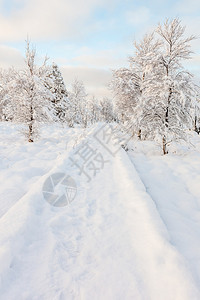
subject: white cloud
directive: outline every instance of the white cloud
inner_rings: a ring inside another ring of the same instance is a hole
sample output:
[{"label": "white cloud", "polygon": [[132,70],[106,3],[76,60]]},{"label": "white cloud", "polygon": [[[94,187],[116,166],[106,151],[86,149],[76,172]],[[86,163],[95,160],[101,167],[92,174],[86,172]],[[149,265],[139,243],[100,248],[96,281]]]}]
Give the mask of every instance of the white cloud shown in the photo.
[{"label": "white cloud", "polygon": [[12,66],[17,68],[21,68],[24,64],[24,59],[20,52],[17,49],[2,45],[0,47],[0,66],[3,68],[7,68]]},{"label": "white cloud", "polygon": [[[62,74],[66,84],[67,88],[71,88],[70,87],[74,79],[76,78],[84,82],[86,88],[88,93],[95,96],[100,97],[111,96],[110,92],[107,87],[111,79],[111,71],[99,68],[80,66],[65,65],[60,67]],[[24,58],[20,52],[17,49],[2,45],[0,47],[0,66],[3,68],[8,68],[12,66],[16,68],[24,68]]]},{"label": "white cloud", "polygon": [[194,55],[193,55],[191,59],[184,62],[184,66],[192,73],[196,76],[194,77],[198,76],[198,77],[200,76],[199,72],[200,66],[200,55],[198,54]]},{"label": "white cloud", "polygon": [[[66,60],[66,64],[64,66],[64,61],[60,61],[61,65],[61,70],[67,86],[69,88],[72,81],[76,78],[84,82],[85,85],[89,94],[95,95],[99,97],[106,97],[104,96],[112,97],[111,93],[108,88],[108,85],[111,79],[112,73],[111,69],[115,69],[120,67],[127,66],[128,63],[127,56],[127,48],[125,44],[124,47],[118,47],[118,49],[110,49],[99,51],[95,51],[87,47],[80,48],[75,57],[69,61]],[[126,54],[122,55],[121,53],[126,53]]]},{"label": "white cloud", "polygon": [[[120,48],[120,50],[113,50],[113,49],[98,51],[92,51],[92,49],[87,49],[89,50],[82,53],[82,54],[77,56],[72,59],[72,62],[77,65],[93,67],[104,68],[109,69],[113,69],[125,66],[127,65],[127,57],[128,53],[127,52],[127,48],[124,49]],[[81,53],[81,51],[78,52]]]},{"label": "white cloud", "polygon": [[150,17],[150,10],[146,7],[140,7],[126,13],[126,18],[129,24],[136,25],[144,24],[145,23],[149,21]]},{"label": "white cloud", "polygon": [[198,0],[190,0],[188,3],[188,0],[184,0],[180,1],[177,1],[179,2],[175,5],[175,9],[176,9],[178,13],[190,14],[194,12],[198,12],[200,9],[200,1]]},{"label": "white cloud", "polygon": [[192,57],[200,54],[200,36],[199,32],[200,24],[200,19],[199,17],[185,16],[179,19],[183,20],[182,21],[182,25],[186,25],[186,30],[185,32],[186,36],[194,35],[197,38],[191,42],[191,49],[194,53],[192,56]]},{"label": "white cloud", "polygon": [[[33,40],[42,39],[58,39],[62,37],[68,38],[69,37],[79,36],[84,33],[84,30],[88,30],[85,25],[94,9],[99,6],[105,5],[106,0],[29,0],[25,1],[23,0],[18,0],[18,10],[14,4],[13,10],[6,14],[2,14],[3,8],[1,1],[0,6],[1,11],[0,16],[0,40],[4,41],[24,39],[28,33]],[[115,0],[111,0],[112,3]]]},{"label": "white cloud", "polygon": [[111,95],[107,87],[111,79],[111,71],[99,69],[97,68],[79,67],[71,66],[65,66],[60,68],[65,81],[67,88],[70,88],[70,86],[74,79],[76,78],[82,81],[85,85],[88,93],[97,96],[102,97]]}]

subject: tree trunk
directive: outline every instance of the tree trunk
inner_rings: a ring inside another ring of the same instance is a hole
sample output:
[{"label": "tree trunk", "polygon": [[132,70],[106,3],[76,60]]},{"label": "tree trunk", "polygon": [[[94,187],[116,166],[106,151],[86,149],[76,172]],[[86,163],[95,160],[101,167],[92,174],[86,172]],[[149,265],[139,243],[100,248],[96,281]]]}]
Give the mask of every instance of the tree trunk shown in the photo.
[{"label": "tree trunk", "polygon": [[141,139],[141,129],[139,129],[138,133],[138,137],[140,141]]},{"label": "tree trunk", "polygon": [[29,126],[29,140],[27,141],[32,142],[33,142],[33,127],[31,123]]},{"label": "tree trunk", "polygon": [[172,94],[172,89],[170,86],[169,91],[169,93],[167,102],[167,106],[165,114],[165,125],[168,129],[169,125],[168,122],[169,124],[169,110],[170,102]]},{"label": "tree trunk", "polygon": [[30,111],[30,120],[31,118],[29,125],[29,141],[28,139],[29,142],[33,142],[33,108],[31,104]]},{"label": "tree trunk", "polygon": [[168,154],[167,147],[166,137],[164,135],[163,138],[162,142],[163,148],[163,153],[164,155]]},{"label": "tree trunk", "polygon": [[197,127],[197,116],[195,116],[195,125],[194,123],[195,129],[194,127],[195,133],[196,131],[199,135],[200,131],[200,128]]}]

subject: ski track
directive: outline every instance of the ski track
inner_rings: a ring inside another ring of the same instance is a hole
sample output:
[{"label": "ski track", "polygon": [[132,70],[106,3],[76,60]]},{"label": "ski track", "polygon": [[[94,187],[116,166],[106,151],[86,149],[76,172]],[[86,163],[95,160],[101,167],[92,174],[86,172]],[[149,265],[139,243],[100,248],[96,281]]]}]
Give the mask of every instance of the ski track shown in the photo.
[{"label": "ski track", "polygon": [[[121,150],[115,158],[110,158],[110,164],[106,165],[91,183],[87,184],[83,177],[75,179],[80,183],[80,192],[71,204],[63,208],[54,208],[44,201],[42,194],[42,185],[45,179],[53,173],[59,171],[64,172],[70,168],[68,160],[71,149],[64,153],[54,156],[53,164],[49,164],[44,173],[31,182],[26,191],[16,197],[17,201],[9,204],[7,210],[3,208],[3,214],[0,219],[0,294],[0,300],[13,300],[17,299],[26,300],[75,300],[101,299],[110,300],[132,299],[143,300],[181,300],[200,299],[200,295],[196,283],[197,279],[193,277],[185,253],[181,252],[175,241],[170,223],[161,213],[162,209],[156,201],[150,187],[146,184],[145,179],[140,169],[138,174],[125,152]],[[196,194],[193,205],[197,205]],[[89,137],[94,133],[91,129]],[[135,168],[139,169],[139,161]],[[148,186],[147,190],[142,181]],[[69,174],[75,177],[75,173]]]}]

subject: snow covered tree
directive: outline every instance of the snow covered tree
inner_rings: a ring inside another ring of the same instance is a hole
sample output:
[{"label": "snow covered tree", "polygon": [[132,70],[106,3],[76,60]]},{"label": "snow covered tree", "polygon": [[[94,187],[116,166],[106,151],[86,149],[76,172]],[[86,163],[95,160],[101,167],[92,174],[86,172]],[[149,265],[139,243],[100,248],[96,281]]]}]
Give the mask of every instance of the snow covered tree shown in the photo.
[{"label": "snow covered tree", "polygon": [[195,87],[192,80],[192,75],[183,68],[182,63],[183,60],[189,59],[192,52],[190,43],[194,38],[194,36],[185,37],[185,27],[181,25],[181,21],[176,18],[171,21],[167,19],[163,25],[159,24],[156,30],[162,41],[162,50],[160,58],[160,63],[163,72],[160,74],[160,78],[162,78],[160,90],[160,98],[161,102],[160,109],[160,117],[164,128],[162,128],[163,153],[167,154],[167,145],[169,141],[175,138],[185,138],[185,133],[187,129],[192,127],[191,109],[194,105]]},{"label": "snow covered tree", "polygon": [[98,100],[97,101],[96,97],[92,96],[93,97],[87,97],[87,100],[85,106],[87,107],[85,107],[87,115],[87,125],[90,125],[95,123],[99,121],[100,119],[100,108]]},{"label": "snow covered tree", "polygon": [[200,133],[200,102],[199,98],[200,99],[199,95],[197,95],[196,100],[194,106],[193,121],[194,119],[194,131],[198,133],[199,135]]},{"label": "snow covered tree", "polygon": [[130,69],[126,68],[120,68],[122,69],[114,70],[113,72],[113,76],[112,81],[110,86],[112,91],[113,91],[115,100],[115,107],[117,108],[117,112],[118,118],[121,122],[124,122],[130,120],[130,117],[133,112],[136,105],[137,99],[139,92],[138,76]]},{"label": "snow covered tree", "polygon": [[141,139],[141,131],[142,125],[143,111],[146,106],[146,89],[152,82],[155,77],[156,71],[158,64],[158,58],[160,45],[159,41],[154,39],[154,34],[152,33],[150,34],[146,34],[142,40],[138,43],[134,43],[135,48],[135,52],[134,56],[130,57],[129,60],[130,65],[129,68],[122,68],[118,70],[114,71],[111,86],[115,96],[115,103],[116,109],[118,113],[118,119],[127,125],[128,129],[133,136],[136,132]]},{"label": "snow covered tree", "polygon": [[12,77],[9,82],[9,86],[8,93],[10,99],[6,106],[5,111],[6,115],[14,121],[25,124],[27,126],[27,130],[25,132],[29,142],[33,142],[35,137],[38,135],[39,124],[43,122],[51,121],[55,119],[54,108],[49,99],[53,98],[53,96],[49,90],[45,86],[45,82],[47,73],[46,64],[47,62],[45,58],[43,65],[39,67],[36,64],[36,53],[35,49],[30,49],[30,43],[28,40],[26,43],[26,51],[25,68],[19,71],[13,70]]},{"label": "snow covered tree", "polygon": [[65,86],[64,80],[57,64],[53,63],[52,66],[48,67],[48,75],[45,83],[47,87],[53,95],[53,99],[51,96],[51,100],[55,109],[55,111],[59,121],[63,122],[67,122],[67,118],[66,118],[68,107],[68,101],[69,103],[68,97],[68,93]]},{"label": "snow covered tree", "polygon": [[4,106],[4,102],[5,98],[4,100],[5,94],[5,88],[3,84],[3,72],[4,71],[0,70],[0,121],[3,121],[5,119],[4,116],[3,110]]},{"label": "snow covered tree", "polygon": [[73,126],[74,123],[82,125],[85,127],[87,126],[88,118],[87,98],[87,96],[83,82],[76,79],[75,79],[72,85],[72,89],[69,93],[69,106],[68,115],[67,117],[72,126]]},{"label": "snow covered tree", "polygon": [[113,121],[114,121],[115,117],[114,115],[114,111],[113,104],[110,99],[106,98],[102,98],[104,99],[100,100],[100,105],[101,121],[103,121],[109,123]]},{"label": "snow covered tree", "polygon": [[161,44],[159,40],[155,38],[154,32],[147,34],[145,34],[143,38],[139,43],[135,42],[134,44],[135,48],[135,55],[129,58],[131,72],[135,74],[135,79],[134,84],[136,89],[135,98],[136,102],[133,108],[133,112],[131,118],[129,122],[129,126],[134,129],[134,133],[137,133],[139,139],[146,136],[147,132],[146,127],[147,122],[143,122],[145,111],[148,110],[148,103],[151,97],[151,101],[156,98],[155,92],[152,98],[152,90],[157,91],[152,87],[156,84],[154,83],[159,81],[159,69],[160,69],[158,60],[159,56],[160,48]]},{"label": "snow covered tree", "polygon": [[[11,91],[12,87],[11,86],[13,83],[15,79],[15,72],[14,68],[10,68],[5,70],[2,69],[0,73],[0,108],[1,120],[6,121],[12,121],[13,118],[12,115],[9,116],[6,111],[6,107],[10,105],[11,97]],[[13,110],[15,109],[13,108],[12,108]]]},{"label": "snow covered tree", "polygon": [[146,35],[140,43],[135,43],[136,52],[134,56],[130,58],[130,69],[121,69],[114,72],[114,90],[117,95],[120,95],[116,102],[116,106],[121,113],[125,115],[125,122],[133,132],[138,132],[140,137],[151,139],[158,139],[162,140],[163,153],[167,154],[167,145],[173,140],[186,138],[186,130],[192,128],[192,124],[194,119],[192,115],[194,110],[196,90],[193,80],[192,75],[183,68],[182,61],[189,59],[191,54],[190,43],[194,38],[193,36],[185,37],[185,27],[182,26],[179,19],[174,19],[170,21],[166,20],[162,26],[160,23],[154,33]]}]

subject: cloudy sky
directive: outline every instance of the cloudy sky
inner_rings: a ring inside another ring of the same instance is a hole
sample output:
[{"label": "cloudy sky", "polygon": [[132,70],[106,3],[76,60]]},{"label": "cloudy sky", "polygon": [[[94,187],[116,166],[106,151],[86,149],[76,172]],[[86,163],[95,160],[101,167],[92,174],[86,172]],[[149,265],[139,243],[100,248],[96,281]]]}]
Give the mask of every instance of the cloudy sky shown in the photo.
[{"label": "cloudy sky", "polygon": [[[168,18],[179,17],[184,25],[186,25],[188,34],[193,34],[200,37],[200,0],[122,0],[4,0],[0,0],[0,66],[4,68],[11,66],[20,67],[23,65],[23,60],[25,41],[27,34],[35,46],[39,57],[45,56],[47,54],[51,61],[55,61],[60,67],[67,86],[70,85],[74,78],[78,78],[84,82],[88,92],[95,95],[100,96],[109,95],[106,86],[111,77],[111,69],[127,65],[127,57],[133,53],[133,41],[141,38],[144,33],[154,28],[159,21],[163,21],[167,16]],[[193,42],[194,58],[186,65],[189,69],[197,74],[200,67],[200,39]]]}]

